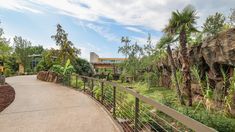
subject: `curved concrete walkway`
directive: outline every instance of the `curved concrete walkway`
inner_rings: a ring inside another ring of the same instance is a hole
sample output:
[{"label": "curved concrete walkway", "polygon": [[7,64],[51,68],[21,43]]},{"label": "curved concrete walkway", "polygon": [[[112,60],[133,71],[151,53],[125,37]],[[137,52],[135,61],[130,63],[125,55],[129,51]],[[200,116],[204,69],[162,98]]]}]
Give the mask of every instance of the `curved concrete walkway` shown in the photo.
[{"label": "curved concrete walkway", "polygon": [[106,112],[93,100],[84,94],[69,88],[64,87],[60,85],[36,80],[36,76],[19,76],[17,77],[13,77],[7,78],[7,82],[15,89],[16,95],[15,101],[7,108],[2,112],[0,114],[0,131],[3,132],[118,132],[119,130],[115,124]]}]

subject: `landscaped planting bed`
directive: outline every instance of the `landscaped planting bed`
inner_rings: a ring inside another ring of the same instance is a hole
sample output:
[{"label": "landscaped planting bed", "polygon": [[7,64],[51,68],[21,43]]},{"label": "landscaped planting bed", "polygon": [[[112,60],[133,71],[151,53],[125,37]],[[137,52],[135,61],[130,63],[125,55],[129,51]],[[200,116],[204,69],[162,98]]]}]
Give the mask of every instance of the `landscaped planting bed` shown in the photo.
[{"label": "landscaped planting bed", "polygon": [[6,84],[5,85],[1,85],[0,88],[0,112],[2,111],[7,107],[14,101],[15,97],[15,92],[14,90],[10,85]]}]

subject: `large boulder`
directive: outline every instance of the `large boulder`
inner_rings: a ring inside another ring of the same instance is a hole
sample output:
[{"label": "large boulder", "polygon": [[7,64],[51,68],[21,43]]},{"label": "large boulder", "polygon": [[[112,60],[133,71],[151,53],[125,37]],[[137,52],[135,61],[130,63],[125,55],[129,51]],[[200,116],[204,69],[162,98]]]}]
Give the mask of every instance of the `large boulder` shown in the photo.
[{"label": "large boulder", "polygon": [[37,79],[44,81],[51,82],[56,82],[56,83],[60,82],[61,78],[60,77],[57,73],[49,71],[40,71],[37,75]]}]

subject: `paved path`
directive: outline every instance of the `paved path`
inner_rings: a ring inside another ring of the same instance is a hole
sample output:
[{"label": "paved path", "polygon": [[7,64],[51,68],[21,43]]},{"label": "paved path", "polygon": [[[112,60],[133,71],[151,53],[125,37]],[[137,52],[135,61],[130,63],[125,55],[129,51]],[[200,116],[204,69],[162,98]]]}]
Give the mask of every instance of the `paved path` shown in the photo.
[{"label": "paved path", "polygon": [[7,82],[14,87],[16,93],[16,97],[14,102],[10,106],[0,113],[0,132],[117,132],[119,131],[113,121],[103,109],[100,105],[86,95],[77,91],[55,84],[36,80],[36,76],[19,76],[17,77],[11,77],[7,79]]}]

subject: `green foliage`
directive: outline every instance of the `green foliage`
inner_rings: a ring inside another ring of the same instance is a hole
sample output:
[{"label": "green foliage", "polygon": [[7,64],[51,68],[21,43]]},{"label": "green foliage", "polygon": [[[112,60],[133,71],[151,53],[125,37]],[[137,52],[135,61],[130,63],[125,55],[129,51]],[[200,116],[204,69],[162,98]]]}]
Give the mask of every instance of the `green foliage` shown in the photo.
[{"label": "green foliage", "polygon": [[83,82],[79,77],[77,80],[77,88],[76,85],[76,76],[75,75],[71,75],[70,84],[73,88],[80,89],[84,88],[83,87]]},{"label": "green foliage", "polygon": [[192,113],[192,111],[190,110],[186,110],[188,111],[183,113],[186,114],[190,117],[206,125],[207,126],[211,127],[215,129],[220,132],[235,132],[235,123],[234,119],[228,118],[220,114],[214,113],[209,113],[204,110],[200,110],[196,113]]},{"label": "green foliage", "polygon": [[46,71],[50,68],[45,68],[47,67],[45,62],[46,61],[42,60],[37,64],[36,68],[36,72],[42,71]]},{"label": "green foliage", "polygon": [[44,50],[43,46],[39,45],[37,46],[30,46],[29,49],[29,55],[34,55],[32,54],[41,55],[42,54]]},{"label": "green foliage", "polygon": [[76,58],[75,61],[72,62],[72,64],[74,67],[76,73],[80,75],[91,76],[93,74],[93,70],[89,62],[85,60],[80,58]]},{"label": "green foliage", "polygon": [[151,35],[152,34],[148,34],[147,43],[148,44],[145,44],[143,49],[147,55],[147,56],[151,56],[154,52],[154,48],[152,44]]},{"label": "green foliage", "polygon": [[145,72],[144,75],[145,82],[148,84],[148,88],[154,87],[158,85],[158,81],[159,79],[157,74],[153,72]]},{"label": "green foliage", "polygon": [[193,34],[189,37],[188,36],[188,40],[187,40],[190,45],[198,45],[202,43],[203,37],[203,33],[201,32],[197,32]]},{"label": "green foliage", "polygon": [[29,65],[29,61],[28,57],[30,49],[31,43],[31,42],[27,40],[22,38],[22,37],[15,36],[13,39],[14,41],[14,45],[15,53],[18,58],[18,61],[23,64],[23,65],[26,69]]},{"label": "green foliage", "polygon": [[229,10],[231,10],[231,12],[229,16],[230,26],[231,24],[234,28],[235,24],[235,8]]},{"label": "green foliage", "polygon": [[125,82],[126,74],[124,72],[120,75],[119,79],[119,81],[120,79],[123,84]]},{"label": "green foliage", "polygon": [[60,48],[57,60],[64,65],[66,62],[66,60],[70,59],[71,61],[75,61],[73,60],[78,57],[78,56],[81,52],[80,49],[77,49],[72,42],[68,40],[68,33],[65,32],[60,24],[57,24],[57,30],[56,34],[51,36],[51,38],[55,40],[57,46],[61,47]]},{"label": "green foliage", "polygon": [[127,60],[121,65],[120,66],[122,67],[123,71],[134,77],[136,79],[138,74],[138,70],[140,70],[140,64],[141,66],[140,59],[141,57],[144,53],[143,48],[138,45],[137,42],[133,44],[130,44],[130,41],[128,37],[122,37],[121,42],[124,43],[125,43],[125,45],[121,47],[119,47],[118,52],[118,53],[122,53],[124,55],[129,59]]},{"label": "green foliage", "polygon": [[207,34],[208,35],[214,36],[215,35],[221,31],[222,31],[223,27],[225,23],[225,16],[221,13],[216,12],[214,15],[212,15],[208,16],[208,17],[203,25],[203,32]]},{"label": "green foliage", "polygon": [[196,66],[192,66],[194,67],[191,67],[191,72],[194,78],[197,82],[199,85],[203,96],[205,96],[205,88],[204,90],[205,87],[202,81],[200,75],[199,70]]},{"label": "green foliage", "polygon": [[185,7],[181,12],[177,10],[178,11],[173,11],[170,19],[168,24],[163,31],[166,33],[174,35],[180,34],[179,33],[184,30],[189,34],[192,32],[197,32],[197,29],[193,26],[196,24],[196,20],[198,17],[196,15],[196,11],[193,6],[189,5]]},{"label": "green foliage", "polygon": [[73,66],[70,64],[70,60],[68,59],[65,65],[65,66],[58,65],[54,65],[51,67],[51,71],[52,71],[60,75],[64,76],[69,75],[73,73],[75,71]]},{"label": "green foliage", "polygon": [[157,45],[157,48],[160,49],[166,49],[167,45],[171,44],[171,43],[175,42],[174,37],[169,35],[163,35],[160,39],[160,40]]},{"label": "green foliage", "polygon": [[53,65],[58,64],[60,63],[56,60],[57,53],[58,55],[58,50],[50,49],[51,50],[46,50],[42,52],[42,58],[39,62],[36,67],[36,70],[37,72],[42,71],[48,71]]},{"label": "green foliage", "polygon": [[230,85],[228,89],[227,95],[226,95],[224,99],[225,107],[225,113],[228,115],[230,115],[230,113],[232,109],[231,108],[231,104],[232,106],[234,102],[235,103],[234,101],[233,103],[233,99],[235,91],[235,70],[234,68],[233,76],[232,76],[230,80],[229,78]]},{"label": "green foliage", "polygon": [[206,75],[206,87],[205,98],[210,99],[210,101],[213,97],[213,92],[210,85],[209,79],[207,73]]},{"label": "green foliage", "polygon": [[[0,28],[0,60],[4,60],[5,57],[10,55],[10,53],[12,49],[9,44],[10,44],[10,41],[6,39],[3,35],[4,35],[4,32],[2,28]],[[1,25],[1,21],[0,23]]]}]

